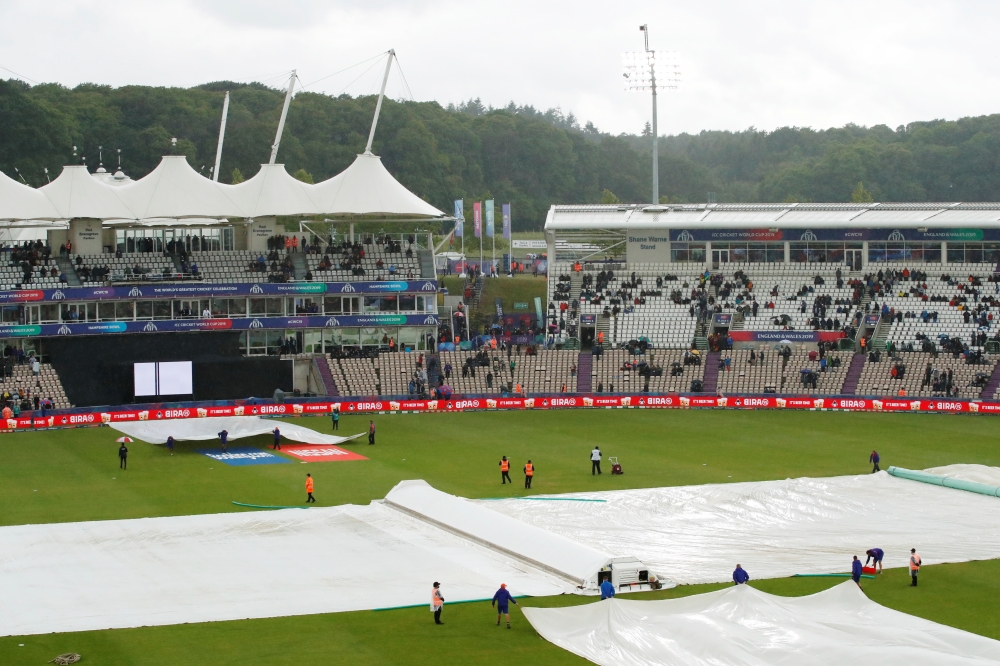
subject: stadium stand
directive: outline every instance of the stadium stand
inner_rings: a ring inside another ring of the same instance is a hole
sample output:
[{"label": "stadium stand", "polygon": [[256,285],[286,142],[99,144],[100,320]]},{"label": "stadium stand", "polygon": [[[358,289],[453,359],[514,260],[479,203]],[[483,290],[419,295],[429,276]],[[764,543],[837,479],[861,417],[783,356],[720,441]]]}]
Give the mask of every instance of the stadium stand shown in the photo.
[{"label": "stadium stand", "polygon": [[647,350],[644,355],[634,355],[627,349],[613,349],[594,356],[592,376],[592,390],[598,392],[642,392],[646,384],[646,368],[639,365],[644,363],[650,370],[648,378],[649,392],[688,392],[692,390],[692,382],[703,380],[705,368],[701,355],[672,350],[660,351]]},{"label": "stadium stand", "polygon": [[54,409],[65,409],[71,406],[58,375],[53,367],[47,363],[40,363],[40,373],[36,376],[27,360],[21,364],[11,363],[10,356],[3,369],[2,376],[3,381],[0,385],[0,393],[10,394],[10,405],[16,403],[23,412],[34,408],[34,397],[38,397],[39,401],[50,399]]},{"label": "stadium stand", "polygon": [[824,351],[827,364],[823,367],[817,351],[795,350],[784,356],[778,350],[769,349],[755,350],[744,349],[721,352],[720,356],[723,363],[727,357],[731,361],[727,368],[720,368],[717,386],[718,391],[723,394],[734,393],[762,393],[766,392],[820,395],[833,395],[841,392],[853,352],[847,351]]},{"label": "stadium stand", "polygon": [[120,258],[111,252],[98,255],[79,255],[72,264],[82,286],[100,286],[108,282],[153,279],[174,279],[178,274],[172,258],[154,253],[141,253],[123,254]]},{"label": "stadium stand", "polygon": [[[996,359],[984,355],[980,357],[917,352],[892,353],[872,352],[864,368],[857,392],[861,394],[890,396],[978,398],[987,384],[997,363]],[[872,360],[875,355],[879,361]]]}]

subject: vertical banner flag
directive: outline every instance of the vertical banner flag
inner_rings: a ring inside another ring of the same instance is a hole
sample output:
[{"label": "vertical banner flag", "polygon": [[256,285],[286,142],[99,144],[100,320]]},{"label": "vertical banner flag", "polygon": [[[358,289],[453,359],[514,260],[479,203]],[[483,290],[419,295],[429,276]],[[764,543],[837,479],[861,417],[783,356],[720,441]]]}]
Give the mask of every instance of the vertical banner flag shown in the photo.
[{"label": "vertical banner flag", "polygon": [[481,239],[482,233],[482,206],[481,202],[474,202],[474,236]]},{"label": "vertical banner flag", "polygon": [[454,217],[456,218],[454,235],[458,237],[464,237],[464,200],[460,199],[454,201]]},{"label": "vertical banner flag", "polygon": [[488,237],[494,237],[494,200],[487,200],[485,203],[485,235]]},{"label": "vertical banner flag", "polygon": [[510,240],[511,236],[511,224],[510,203],[502,204],[502,233],[504,238]]}]

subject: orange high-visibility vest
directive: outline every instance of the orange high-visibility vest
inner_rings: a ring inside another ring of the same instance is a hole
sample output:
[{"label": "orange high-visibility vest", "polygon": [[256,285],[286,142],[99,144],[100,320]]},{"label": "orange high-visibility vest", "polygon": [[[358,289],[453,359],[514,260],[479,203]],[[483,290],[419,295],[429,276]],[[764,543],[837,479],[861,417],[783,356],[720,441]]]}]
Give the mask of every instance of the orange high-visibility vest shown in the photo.
[{"label": "orange high-visibility vest", "polygon": [[919,554],[914,553],[911,556],[909,564],[910,571],[919,571],[922,562]]},{"label": "orange high-visibility vest", "polygon": [[443,600],[440,596],[440,591],[436,588],[432,588],[432,594],[431,605],[434,609],[443,606]]},{"label": "orange high-visibility vest", "polygon": [[509,471],[509,460],[501,460],[500,464],[502,473],[503,472],[505,472]]},{"label": "orange high-visibility vest", "polygon": [[520,384],[516,384],[516,392],[518,395],[522,393],[521,392],[522,388]]},{"label": "orange high-visibility vest", "polygon": [[493,350],[497,349],[497,345],[496,338],[491,338],[490,345]]},{"label": "orange high-visibility vest", "polygon": [[604,340],[604,334],[603,332],[599,332],[597,337],[598,341],[599,344],[603,344]]},{"label": "orange high-visibility vest", "polygon": [[526,463],[524,468],[525,474],[525,475],[530,477],[533,476],[533,464],[531,463]]},{"label": "orange high-visibility vest", "polygon": [[308,477],[305,482],[305,486],[307,493],[312,493],[314,489],[314,482],[312,477]]}]

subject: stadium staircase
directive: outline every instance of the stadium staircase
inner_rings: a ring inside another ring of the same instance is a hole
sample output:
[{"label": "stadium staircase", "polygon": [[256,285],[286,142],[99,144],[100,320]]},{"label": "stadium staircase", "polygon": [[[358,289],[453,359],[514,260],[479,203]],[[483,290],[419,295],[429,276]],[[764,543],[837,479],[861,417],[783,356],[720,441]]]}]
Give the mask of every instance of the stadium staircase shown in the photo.
[{"label": "stadium staircase", "polygon": [[[425,364],[427,369],[428,383],[428,387],[438,387],[442,373],[440,362],[440,358],[436,354],[426,353],[425,356]],[[433,358],[433,363],[431,362]]]},{"label": "stadium staircase", "polygon": [[745,324],[745,318],[744,314],[740,312],[733,313],[733,316],[731,322],[730,331],[737,331],[744,330]]},{"label": "stadium staircase", "polygon": [[610,317],[602,315],[599,315],[596,320],[596,325],[595,342],[592,344],[596,345],[596,334],[603,332],[604,334],[604,348],[611,346],[610,321]]},{"label": "stadium staircase", "polygon": [[878,350],[883,351],[886,349],[886,345],[891,329],[891,323],[880,317],[879,322],[872,333],[871,342],[869,346],[870,350]]},{"label": "stadium staircase", "polygon": [[847,371],[841,393],[845,395],[856,395],[857,387],[861,378],[865,363],[865,354],[861,353],[857,353],[853,355]]},{"label": "stadium staircase", "polygon": [[717,390],[719,369],[719,364],[721,352],[710,352],[705,357],[705,364],[703,380],[703,392],[715,394]]},{"label": "stadium staircase", "polygon": [[994,368],[989,380],[987,384],[982,391],[980,395],[980,399],[988,399],[992,400],[997,391],[1000,386],[1000,362]]},{"label": "stadium staircase", "polygon": [[592,392],[593,358],[592,353],[588,351],[579,354],[577,364],[577,392],[584,393]]},{"label": "stadium staircase", "polygon": [[58,256],[54,258],[61,273],[67,276],[67,286],[81,286],[82,283],[71,260],[68,257]]},{"label": "stadium staircase", "polygon": [[293,267],[295,280],[300,281],[305,280],[305,275],[309,270],[305,253],[294,252],[289,255],[291,258],[291,262]]},{"label": "stadium staircase", "polygon": [[314,361],[318,374],[321,379],[327,395],[334,396],[339,396],[340,394],[333,376],[333,372],[329,365],[330,359],[325,356],[314,356]]}]

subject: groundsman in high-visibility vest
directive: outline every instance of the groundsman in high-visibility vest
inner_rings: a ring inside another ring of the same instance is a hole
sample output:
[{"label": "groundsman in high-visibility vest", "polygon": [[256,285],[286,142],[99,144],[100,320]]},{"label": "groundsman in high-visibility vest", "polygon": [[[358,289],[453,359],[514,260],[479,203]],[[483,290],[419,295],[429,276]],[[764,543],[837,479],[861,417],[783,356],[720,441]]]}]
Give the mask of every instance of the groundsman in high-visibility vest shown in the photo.
[{"label": "groundsman in high-visibility vest", "polygon": [[509,476],[510,461],[504,455],[499,464],[502,477],[502,485],[511,480]]},{"label": "groundsman in high-visibility vest", "polygon": [[534,473],[534,468],[533,464],[530,459],[524,466],[525,482],[525,488],[531,488],[531,484]]}]

